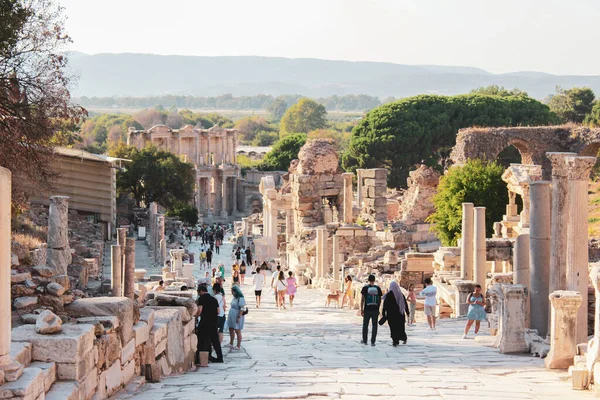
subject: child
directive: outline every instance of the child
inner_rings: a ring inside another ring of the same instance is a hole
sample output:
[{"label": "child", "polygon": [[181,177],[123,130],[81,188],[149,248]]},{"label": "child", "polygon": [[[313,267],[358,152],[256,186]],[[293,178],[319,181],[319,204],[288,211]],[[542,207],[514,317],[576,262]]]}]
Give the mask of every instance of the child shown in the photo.
[{"label": "child", "polygon": [[407,300],[409,303],[409,318],[408,325],[411,326],[415,323],[415,319],[416,301],[417,303],[416,295],[414,292],[414,284],[410,284],[408,289],[408,293]]}]

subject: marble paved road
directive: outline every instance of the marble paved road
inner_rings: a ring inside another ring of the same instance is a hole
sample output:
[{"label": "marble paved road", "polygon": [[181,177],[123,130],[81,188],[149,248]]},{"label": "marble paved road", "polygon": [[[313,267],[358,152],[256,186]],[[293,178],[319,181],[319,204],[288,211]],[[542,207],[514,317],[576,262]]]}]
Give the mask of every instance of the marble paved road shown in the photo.
[{"label": "marble paved road", "polygon": [[[441,320],[435,332],[426,330],[423,316],[419,314],[417,327],[409,328],[409,344],[392,348],[387,325],[380,327],[376,347],[360,345],[361,320],[353,310],[324,307],[325,292],[300,288],[293,308],[281,311],[276,310],[272,292],[266,291],[262,309],[256,309],[251,285],[247,282],[242,288],[251,307],[247,320],[241,352],[226,350],[225,364],[214,364],[183,375],[165,378],[161,383],[143,385],[139,392],[119,397],[149,400],[204,399],[362,399],[375,398],[379,400],[391,398],[436,400],[501,399],[592,399],[591,393],[571,391],[566,372],[545,371],[541,359],[525,355],[507,356],[472,339],[463,340],[460,335],[465,321]],[[230,266],[230,245],[222,250]]]}]

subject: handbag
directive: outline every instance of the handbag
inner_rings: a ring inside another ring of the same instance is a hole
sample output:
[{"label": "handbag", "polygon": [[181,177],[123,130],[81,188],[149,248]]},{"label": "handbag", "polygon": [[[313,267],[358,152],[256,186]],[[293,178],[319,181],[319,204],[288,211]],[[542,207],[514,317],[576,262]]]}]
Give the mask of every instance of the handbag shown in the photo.
[{"label": "handbag", "polygon": [[246,306],[243,312],[242,311],[242,315],[246,316],[249,312],[249,310],[247,306]]},{"label": "handbag", "polygon": [[387,322],[387,317],[385,316],[383,316],[379,319],[378,324],[381,325],[385,324],[386,320]]}]

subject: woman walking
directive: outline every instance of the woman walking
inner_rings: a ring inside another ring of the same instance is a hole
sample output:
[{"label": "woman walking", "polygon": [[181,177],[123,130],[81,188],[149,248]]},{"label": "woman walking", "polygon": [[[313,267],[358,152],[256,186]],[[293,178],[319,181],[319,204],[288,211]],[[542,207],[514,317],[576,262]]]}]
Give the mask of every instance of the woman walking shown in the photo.
[{"label": "woman walking", "polygon": [[[232,286],[231,289],[233,296],[233,298],[231,302],[226,324],[230,333],[230,346],[232,350],[241,350],[242,332],[244,325],[246,309],[246,302],[243,294],[239,286]],[[234,346],[234,338],[237,337],[237,346]]]},{"label": "woman walking", "polygon": [[239,286],[240,279],[240,275],[238,271],[236,270],[234,270],[232,275],[232,279],[233,283],[231,284],[234,285]]},{"label": "woman walking", "polygon": [[292,271],[289,271],[288,274],[289,275],[286,281],[287,285],[287,295],[289,296],[289,300],[290,308],[294,307],[293,306],[293,301],[295,297],[297,290],[296,278],[293,275]]},{"label": "woman walking", "polygon": [[462,338],[467,340],[467,335],[470,329],[475,321],[475,336],[479,332],[480,326],[481,321],[486,320],[487,316],[484,308],[485,304],[485,299],[481,291],[481,285],[477,284],[475,287],[475,291],[469,295],[467,302],[469,305],[467,316],[468,320]]},{"label": "woman walking", "polygon": [[239,271],[240,277],[240,281],[241,285],[244,285],[244,283],[247,267],[245,261],[242,260],[240,266],[240,273]]},{"label": "woman walking", "polygon": [[344,281],[344,296],[343,296],[341,308],[343,308],[346,301],[347,298],[350,309],[353,305],[352,286],[352,277],[349,275],[347,275]]},{"label": "woman walking", "polygon": [[409,286],[407,300],[409,304],[409,314],[408,325],[411,326],[415,324],[415,320],[416,306],[417,300],[416,295],[414,291],[414,284],[410,284]]},{"label": "woman walking", "polygon": [[391,336],[393,342],[393,346],[397,346],[401,340],[406,345],[407,337],[405,329],[406,314],[409,314],[409,311],[405,296],[402,293],[399,285],[396,281],[392,281],[390,285],[390,289],[384,297],[382,317],[380,324],[384,323],[386,319],[390,328]]},{"label": "woman walking", "polygon": [[281,311],[281,307],[286,310],[285,303],[285,296],[287,289],[287,284],[285,280],[285,276],[283,271],[279,271],[279,272],[276,284],[277,296],[277,306]]}]

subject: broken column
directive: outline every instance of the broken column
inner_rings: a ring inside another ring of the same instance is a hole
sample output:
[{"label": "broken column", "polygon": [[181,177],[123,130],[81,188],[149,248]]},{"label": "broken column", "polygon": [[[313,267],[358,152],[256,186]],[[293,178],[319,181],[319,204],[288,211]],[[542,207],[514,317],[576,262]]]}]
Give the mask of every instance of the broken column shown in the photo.
[{"label": "broken column", "polygon": [[363,206],[363,197],[362,193],[363,179],[362,172],[363,174],[364,169],[358,169],[356,170],[357,178],[357,205],[360,210],[362,210]]},{"label": "broken column", "polygon": [[486,286],[486,276],[487,278],[486,269],[486,243],[485,220],[485,207],[474,207],[474,237],[473,246],[474,252],[473,259],[474,257],[473,270],[473,280],[482,286],[482,290],[485,290]]},{"label": "broken column", "polygon": [[596,161],[596,157],[577,156],[567,158],[567,163],[569,184],[568,188],[569,200],[569,210],[568,214],[566,276],[568,290],[579,292],[583,297],[577,316],[577,330],[576,339],[579,344],[587,341],[588,333],[588,303],[587,299],[588,287],[588,191],[590,172]]},{"label": "broken column", "polygon": [[[528,234],[520,234],[515,240],[513,251],[513,283],[523,285],[528,289],[530,285],[530,238]],[[524,326],[529,328],[530,302],[529,296],[525,296],[522,305],[524,317]]]},{"label": "broken column", "polygon": [[68,201],[69,197],[63,196],[51,196],[50,201],[48,219],[48,237],[47,260],[47,265],[55,270],[55,275],[54,279],[66,289],[69,290],[69,279],[67,273],[68,265],[72,263],[71,251],[69,247],[68,234]]},{"label": "broken column", "polygon": [[163,254],[163,245],[166,250],[165,233],[165,217],[161,215],[157,217],[156,230],[157,242],[157,248],[155,252],[156,256],[155,261],[156,259],[156,264],[162,267],[165,262],[165,254]]},{"label": "broken column", "polygon": [[[325,268],[324,265],[325,261],[324,252],[326,245],[326,227],[316,227],[316,265],[315,278],[320,278],[324,276],[324,272]],[[323,244],[325,241],[325,245]]]},{"label": "broken column", "polygon": [[22,374],[23,367],[10,356],[11,340],[11,230],[11,172],[7,169],[0,167],[0,319],[2,321],[2,329],[0,329],[0,386],[5,381],[15,381]]},{"label": "broken column", "polygon": [[353,222],[353,199],[352,180],[354,175],[351,173],[343,173],[342,175],[344,182],[343,197],[344,195],[343,216],[343,222],[348,224]]},{"label": "broken column", "polygon": [[551,306],[550,350],[545,360],[545,367],[551,369],[566,369],[573,364],[577,344],[576,335],[576,328],[577,312],[582,301],[582,297],[578,292],[570,291],[555,291],[549,295]]},{"label": "broken column", "polygon": [[550,182],[546,181],[538,181],[530,183],[530,267],[529,272],[530,324],[530,328],[537,329],[539,335],[543,337],[547,336],[549,323],[549,309],[550,261],[551,248],[550,250],[551,215]]},{"label": "broken column", "polygon": [[339,238],[336,234],[333,237],[333,243],[332,247],[333,255],[333,260],[332,264],[333,268],[333,277],[334,281],[338,281],[340,278],[340,253]]},{"label": "broken column", "polygon": [[117,244],[119,245],[121,252],[121,294],[123,290],[124,271],[125,265],[125,252],[127,233],[127,228],[117,228]]},{"label": "broken column", "polygon": [[120,297],[123,295],[122,286],[122,248],[118,245],[112,245],[111,248],[111,289],[112,295],[116,297]]},{"label": "broken column", "polygon": [[525,285],[514,284],[512,285],[502,285],[501,288],[503,295],[503,301],[501,309],[500,324],[500,340],[499,349],[500,353],[523,353],[528,351],[528,346],[525,340],[525,315],[523,311],[523,304],[526,298]]},{"label": "broken column", "polygon": [[473,236],[474,224],[473,226],[474,207],[474,203],[462,203],[462,228],[461,251],[461,279],[466,280],[473,280],[473,250],[474,240]]},{"label": "broken column", "polygon": [[269,257],[276,258],[278,255],[278,211],[272,203],[270,210],[269,223],[270,224],[269,231],[270,236],[268,237],[269,253]]},{"label": "broken column", "polygon": [[[600,359],[600,263],[597,263],[592,266],[589,276],[595,290],[595,307],[594,330],[594,337],[589,341],[586,356],[586,365],[590,376],[593,372],[594,366]],[[600,381],[600,376],[594,376],[596,382]]]},{"label": "broken column", "polygon": [[552,165],[552,185],[551,236],[550,281],[549,292],[567,289],[566,280],[567,246],[567,231],[569,214],[568,197],[568,175],[566,163],[566,158],[576,156],[576,153],[570,153],[550,152],[546,154]]},{"label": "broken column", "polygon": [[128,298],[134,301],[135,289],[135,238],[127,238],[125,248],[125,258],[124,275],[123,296]]}]

